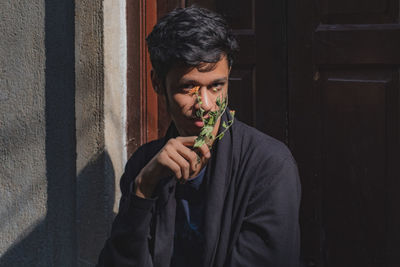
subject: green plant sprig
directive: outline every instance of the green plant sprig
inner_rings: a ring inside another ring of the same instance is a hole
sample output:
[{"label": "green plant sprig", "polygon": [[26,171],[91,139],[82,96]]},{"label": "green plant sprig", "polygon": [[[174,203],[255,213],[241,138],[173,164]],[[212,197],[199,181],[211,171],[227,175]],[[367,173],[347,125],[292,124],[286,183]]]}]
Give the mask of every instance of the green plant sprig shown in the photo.
[{"label": "green plant sprig", "polygon": [[228,97],[222,97],[218,96],[216,100],[216,104],[218,108],[216,111],[210,111],[207,118],[204,118],[204,114],[205,110],[201,107],[202,105],[202,101],[201,97],[198,92],[198,88],[192,92],[196,95],[196,100],[200,107],[196,112],[196,116],[202,119],[203,123],[203,126],[200,133],[196,139],[193,147],[196,148],[200,147],[204,144],[208,144],[207,145],[210,149],[214,140],[218,138],[218,140],[222,139],[226,131],[233,125],[235,112],[233,111],[230,112],[231,118],[227,123],[223,122],[221,126],[225,129],[221,133],[216,136],[214,136],[212,132],[217,121],[222,115],[226,111],[228,101]]}]

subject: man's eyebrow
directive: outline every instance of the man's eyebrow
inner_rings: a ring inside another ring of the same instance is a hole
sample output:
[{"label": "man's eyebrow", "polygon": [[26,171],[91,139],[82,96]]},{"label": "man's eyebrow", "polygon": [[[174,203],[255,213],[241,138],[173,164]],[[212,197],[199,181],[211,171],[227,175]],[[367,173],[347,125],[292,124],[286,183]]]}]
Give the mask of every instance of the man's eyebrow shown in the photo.
[{"label": "man's eyebrow", "polygon": [[220,78],[213,80],[211,84],[217,83],[221,83],[229,81],[228,80],[228,78],[226,77],[222,78]]},{"label": "man's eyebrow", "polygon": [[[187,79],[183,78],[178,82],[181,84],[197,84],[198,82],[198,81],[191,79]],[[210,84],[220,83],[227,82],[228,80],[227,76],[222,78],[218,78],[212,81],[211,82]]]}]

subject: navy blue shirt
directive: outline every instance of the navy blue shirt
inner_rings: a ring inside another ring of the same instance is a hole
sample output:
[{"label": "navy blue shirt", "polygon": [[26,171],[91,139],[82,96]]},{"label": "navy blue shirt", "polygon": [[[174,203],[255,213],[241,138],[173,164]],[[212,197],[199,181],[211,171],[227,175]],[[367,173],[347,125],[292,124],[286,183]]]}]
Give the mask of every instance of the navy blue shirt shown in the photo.
[{"label": "navy blue shirt", "polygon": [[177,204],[175,225],[174,244],[173,255],[171,261],[171,267],[185,267],[189,266],[194,267],[201,266],[202,264],[203,247],[204,241],[203,228],[204,190],[202,186],[205,170],[207,168],[203,168],[197,176],[189,180],[184,184],[177,184],[176,193],[176,198]]}]

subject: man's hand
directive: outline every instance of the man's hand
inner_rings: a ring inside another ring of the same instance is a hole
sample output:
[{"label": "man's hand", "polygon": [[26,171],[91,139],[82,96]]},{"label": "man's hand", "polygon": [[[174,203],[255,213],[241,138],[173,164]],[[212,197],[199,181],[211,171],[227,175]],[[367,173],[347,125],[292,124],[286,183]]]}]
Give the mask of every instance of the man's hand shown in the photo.
[{"label": "man's hand", "polygon": [[200,171],[202,166],[211,156],[209,149],[206,144],[196,149],[200,155],[190,148],[194,146],[196,136],[192,136],[190,137],[179,137],[171,139],[165,145],[150,161],[141,171],[135,180],[135,193],[138,197],[149,198],[152,196],[154,190],[160,179],[173,174],[179,181],[184,182],[188,179],[195,176]]}]

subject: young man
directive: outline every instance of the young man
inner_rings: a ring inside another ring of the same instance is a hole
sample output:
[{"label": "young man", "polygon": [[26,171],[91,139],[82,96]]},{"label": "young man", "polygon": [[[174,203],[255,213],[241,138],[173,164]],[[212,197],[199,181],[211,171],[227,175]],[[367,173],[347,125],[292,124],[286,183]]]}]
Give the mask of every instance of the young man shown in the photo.
[{"label": "young man", "polygon": [[[227,101],[229,73],[238,44],[223,18],[213,12],[200,8],[190,7],[183,9],[176,9],[160,20],[147,39],[153,69],[152,74],[153,87],[160,96],[165,97],[169,113],[173,121],[165,137],[141,146],[128,161],[121,183],[122,195],[119,212],[113,224],[111,235],[101,253],[98,266],[171,266],[175,267],[212,266],[260,266],[283,267],[299,266],[299,231],[298,216],[300,197],[300,186],[296,164],[291,154],[284,144],[234,119],[221,102]],[[224,132],[222,139],[207,138],[202,142],[196,139],[208,125],[208,137]],[[212,122],[213,116],[217,116],[217,120]]]}]

